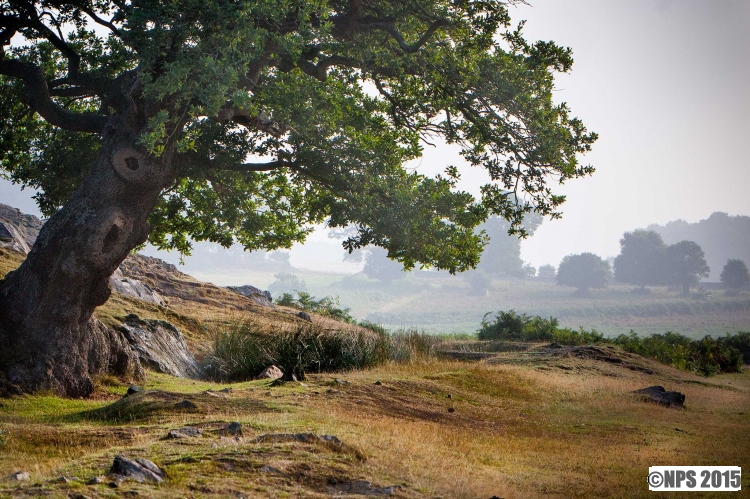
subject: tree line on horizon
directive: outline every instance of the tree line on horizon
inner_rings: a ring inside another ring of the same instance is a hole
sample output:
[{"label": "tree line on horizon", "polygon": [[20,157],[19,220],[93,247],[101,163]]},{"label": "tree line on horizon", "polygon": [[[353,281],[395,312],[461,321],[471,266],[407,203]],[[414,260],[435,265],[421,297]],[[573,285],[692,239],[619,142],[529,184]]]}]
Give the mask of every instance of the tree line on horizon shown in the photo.
[{"label": "tree line on horizon", "polygon": [[[555,279],[557,284],[579,288],[576,294],[587,295],[590,289],[605,288],[611,280],[638,286],[637,292],[645,294],[649,292],[647,286],[665,285],[682,287],[682,296],[689,296],[691,288],[710,275],[710,269],[703,250],[695,241],[684,240],[669,245],[665,244],[660,234],[652,230],[638,230],[626,232],[620,242],[621,252],[614,260],[613,264],[590,252],[565,256],[557,269],[550,265],[540,266],[539,277],[543,279]],[[723,269],[720,280],[728,289],[728,294],[736,294],[750,283],[750,274],[745,263],[738,259],[729,259]]]}]

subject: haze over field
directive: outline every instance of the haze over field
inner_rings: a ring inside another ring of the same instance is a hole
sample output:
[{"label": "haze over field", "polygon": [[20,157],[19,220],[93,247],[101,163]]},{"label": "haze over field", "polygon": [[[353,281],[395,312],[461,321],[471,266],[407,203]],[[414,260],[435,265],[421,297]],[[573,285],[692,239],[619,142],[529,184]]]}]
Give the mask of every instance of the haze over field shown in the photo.
[{"label": "haze over field", "polygon": [[[747,83],[750,77],[750,4],[743,1],[647,1],[539,0],[510,9],[514,22],[526,19],[525,31],[529,39],[553,40],[573,49],[575,63],[571,75],[557,75],[558,99],[570,103],[574,113],[601,136],[583,162],[598,168],[594,176],[573,182],[560,190],[568,196],[562,220],[545,220],[534,236],[522,243],[522,258],[533,265],[558,264],[564,255],[589,251],[606,257],[618,254],[620,238],[625,231],[681,219],[695,223],[718,211],[733,215],[750,214],[750,200],[745,192],[750,181],[743,145],[750,133],[750,94]],[[309,236],[307,244],[294,246],[291,262],[295,267],[340,272],[356,272],[361,266],[341,263],[343,252],[337,242],[329,238],[326,229]],[[426,147],[424,157],[413,166],[423,173],[438,173],[450,164],[461,165],[461,160],[450,147]],[[5,181],[0,181],[0,201],[38,215],[29,190],[23,191]],[[460,187],[475,193],[484,172],[464,168]],[[178,255],[160,253],[160,257],[175,263]],[[222,261],[222,249],[214,254]]]}]

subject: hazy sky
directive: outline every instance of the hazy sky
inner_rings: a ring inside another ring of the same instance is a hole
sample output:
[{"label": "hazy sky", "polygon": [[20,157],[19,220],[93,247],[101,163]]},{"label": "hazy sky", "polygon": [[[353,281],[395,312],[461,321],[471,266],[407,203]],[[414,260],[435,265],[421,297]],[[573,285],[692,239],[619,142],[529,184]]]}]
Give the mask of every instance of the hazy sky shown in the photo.
[{"label": "hazy sky", "polygon": [[[514,22],[526,19],[525,33],[528,40],[551,40],[572,48],[575,61],[571,75],[557,76],[557,100],[568,102],[574,114],[601,137],[581,162],[593,164],[597,170],[591,178],[569,182],[558,190],[568,196],[562,220],[545,221],[534,237],[524,242],[522,257],[536,266],[547,263],[557,264],[566,254],[590,251],[606,257],[619,253],[619,239],[624,231],[681,218],[693,222],[708,217],[713,211],[750,215],[750,180],[748,152],[750,142],[750,1],[708,0],[530,0],[530,5],[510,8]],[[310,249],[295,248],[291,263],[312,267],[318,255],[332,266],[341,253],[334,247],[325,252],[327,245],[337,244],[323,232],[312,236]],[[428,149],[417,167],[424,173],[441,171],[449,164],[460,166],[461,160],[452,149]],[[27,212],[35,212],[28,195],[2,181],[0,185],[0,202],[16,206]],[[474,192],[483,178],[481,171],[466,168],[461,186]]]}]

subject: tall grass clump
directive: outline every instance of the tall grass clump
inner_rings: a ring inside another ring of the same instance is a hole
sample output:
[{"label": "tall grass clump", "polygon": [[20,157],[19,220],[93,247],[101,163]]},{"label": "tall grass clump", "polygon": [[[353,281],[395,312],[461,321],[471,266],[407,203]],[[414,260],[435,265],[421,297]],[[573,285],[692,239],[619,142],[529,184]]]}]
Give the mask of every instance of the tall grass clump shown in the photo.
[{"label": "tall grass clump", "polygon": [[578,345],[604,342],[604,336],[595,330],[587,331],[581,328],[577,331],[569,328],[560,328],[558,319],[553,317],[546,319],[539,316],[531,316],[516,313],[515,310],[497,312],[494,321],[486,320],[490,313],[485,314],[480,326],[477,336],[479,340],[536,342],[534,341],[551,341],[566,345]]},{"label": "tall grass clump", "polygon": [[443,342],[441,338],[424,332],[420,332],[414,329],[402,329],[389,335],[389,359],[398,362],[405,362],[428,359],[434,357]]},{"label": "tall grass clump", "polygon": [[372,367],[390,359],[390,342],[387,334],[377,333],[369,330],[355,331],[328,330],[313,324],[306,324],[275,332],[263,331],[252,324],[243,324],[235,329],[217,334],[214,340],[213,352],[208,362],[207,370],[217,379],[232,381],[252,379],[268,366],[275,365],[284,372],[285,380],[303,380],[306,372],[329,372]]}]

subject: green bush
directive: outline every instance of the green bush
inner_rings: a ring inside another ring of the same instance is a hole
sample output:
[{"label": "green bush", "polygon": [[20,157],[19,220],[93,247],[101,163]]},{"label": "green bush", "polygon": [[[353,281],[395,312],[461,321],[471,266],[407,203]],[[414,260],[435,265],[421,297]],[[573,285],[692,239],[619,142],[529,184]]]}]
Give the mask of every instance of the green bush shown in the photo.
[{"label": "green bush", "polygon": [[528,341],[550,341],[568,345],[579,345],[593,343],[598,343],[604,341],[603,335],[593,330],[587,331],[582,328],[577,331],[567,328],[559,328],[559,321],[553,317],[546,319],[539,316],[529,316],[525,314],[517,314],[513,309],[506,312],[502,311],[497,314],[493,322],[486,321],[489,314],[485,314],[478,332],[478,340]]},{"label": "green bush", "polygon": [[351,316],[349,308],[341,308],[338,297],[328,296],[317,299],[307,292],[297,291],[297,299],[290,293],[283,293],[276,301],[276,305],[298,308],[307,312],[312,312],[327,316],[346,323],[356,323],[356,320]]},{"label": "green bush", "polygon": [[732,336],[728,335],[722,338],[714,338],[707,336],[700,340],[694,340],[677,333],[654,334],[646,337],[640,337],[632,331],[627,335],[621,335],[611,341],[627,351],[647,357],[677,368],[694,372],[705,376],[709,376],[724,372],[740,372],[743,364],[743,353],[750,351],[750,333],[740,333]]}]

